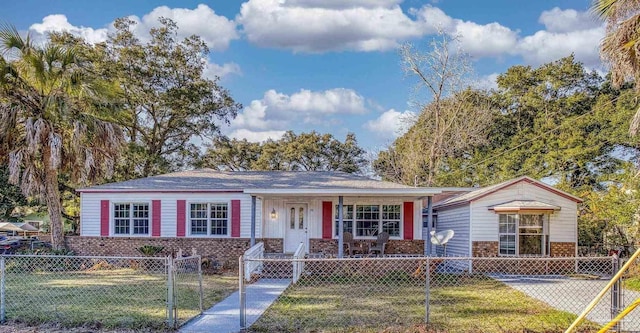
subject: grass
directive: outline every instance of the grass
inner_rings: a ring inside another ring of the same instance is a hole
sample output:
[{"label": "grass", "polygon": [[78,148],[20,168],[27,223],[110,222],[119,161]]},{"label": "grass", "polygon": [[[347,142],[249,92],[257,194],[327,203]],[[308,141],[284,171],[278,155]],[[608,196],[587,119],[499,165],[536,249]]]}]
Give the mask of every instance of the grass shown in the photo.
[{"label": "grass", "polygon": [[301,282],[286,291],[250,329],[254,332],[394,332],[562,332],[575,319],[575,315],[554,309],[543,303],[492,279],[472,277],[435,276],[430,295],[430,325],[424,325],[425,315],[425,295],[424,280],[376,281],[351,281],[343,279],[335,282],[315,280]]},{"label": "grass", "polygon": [[[166,276],[159,274],[155,275],[132,269],[63,272],[49,272],[11,273],[6,275],[6,313],[9,320],[34,325],[45,323],[55,323],[64,327],[127,328],[135,329],[144,328],[159,329],[164,328],[166,317],[167,285]],[[237,288],[237,278],[233,276],[203,275],[204,307],[210,306],[232,292]],[[188,279],[181,275],[176,284],[178,291],[178,316],[182,319],[198,314],[197,279]]]},{"label": "grass", "polygon": [[627,290],[628,289],[636,291],[640,291],[640,276],[636,276],[625,280],[624,282],[624,286]]}]

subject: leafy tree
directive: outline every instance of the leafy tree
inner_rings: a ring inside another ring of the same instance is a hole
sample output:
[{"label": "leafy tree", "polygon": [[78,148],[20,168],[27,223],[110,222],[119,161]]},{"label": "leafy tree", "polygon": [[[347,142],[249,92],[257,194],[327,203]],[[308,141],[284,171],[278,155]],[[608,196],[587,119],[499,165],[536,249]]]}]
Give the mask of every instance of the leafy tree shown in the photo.
[{"label": "leafy tree", "polygon": [[245,140],[219,138],[213,141],[198,166],[231,171],[245,170],[316,171],[339,171],[351,173],[359,173],[363,171],[366,164],[365,151],[358,146],[355,135],[351,133],[347,134],[344,142],[340,142],[330,134],[320,134],[314,131],[297,135],[291,131],[287,131],[280,140],[269,140],[263,143],[252,143]]},{"label": "leafy tree", "polygon": [[35,198],[46,204],[51,220],[52,245],[56,249],[62,248],[64,244],[59,177],[64,175],[77,182],[84,183],[109,174],[113,169],[114,157],[121,148],[122,134],[120,127],[112,123],[113,109],[116,90],[114,86],[92,75],[91,64],[85,61],[73,48],[48,43],[42,46],[35,46],[28,36],[24,40],[13,27],[4,26],[0,31],[0,50],[3,54],[0,63],[0,133],[1,145],[8,155],[9,182],[20,186],[24,195]]},{"label": "leafy tree", "polygon": [[[607,33],[601,44],[601,54],[605,61],[610,65],[612,82],[615,87],[619,87],[627,81],[632,80],[638,83],[640,76],[640,2],[633,0],[595,0],[592,6],[592,10],[606,22]],[[638,109],[634,116],[630,126],[630,133],[635,136],[640,129],[640,109]],[[636,83],[636,91],[640,91],[640,85]]]},{"label": "leafy tree", "polygon": [[19,187],[13,185],[8,182],[9,175],[8,168],[4,165],[0,167],[0,217],[4,218],[8,218],[16,207],[23,206],[28,204],[27,200],[22,194]]},{"label": "leafy tree", "polygon": [[171,19],[159,18],[160,26],[149,31],[150,41],[143,43],[132,32],[135,22],[125,17],[114,22],[115,31],[106,43],[106,56],[101,67],[105,76],[117,81],[124,93],[125,107],[131,116],[122,122],[128,141],[128,148],[120,170],[120,178],[143,177],[182,168],[198,154],[199,150],[192,140],[196,137],[216,137],[219,133],[219,122],[227,122],[236,115],[240,105],[234,101],[228,91],[218,84],[218,79],[207,79],[203,74],[209,51],[204,41],[198,36],[191,36],[181,40],[177,39],[177,26]]}]

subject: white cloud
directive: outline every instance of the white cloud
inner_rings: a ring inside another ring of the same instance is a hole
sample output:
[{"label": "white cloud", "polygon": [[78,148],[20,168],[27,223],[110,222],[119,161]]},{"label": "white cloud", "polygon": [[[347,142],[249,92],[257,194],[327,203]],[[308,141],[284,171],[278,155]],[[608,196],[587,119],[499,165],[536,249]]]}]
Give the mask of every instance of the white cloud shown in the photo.
[{"label": "white cloud", "polygon": [[367,1],[361,0],[345,5],[341,1],[299,0],[290,2],[277,0],[250,0],[242,4],[240,12],[236,19],[242,26],[248,40],[260,46],[290,49],[296,52],[321,52],[335,50],[345,50],[368,51],[386,50],[396,47],[399,41],[422,36],[423,25],[407,16],[398,5],[399,1],[383,0]]},{"label": "white cloud", "polygon": [[493,74],[486,75],[481,77],[475,81],[473,85],[478,88],[481,89],[498,89],[497,80],[499,73],[491,73]]},{"label": "white cloud", "polygon": [[[158,18],[163,17],[169,18],[175,21],[178,27],[178,37],[182,38],[194,35],[199,35],[212,51],[221,51],[227,49],[231,41],[239,38],[236,23],[221,15],[217,15],[214,10],[204,4],[200,4],[195,9],[177,8],[170,8],[166,6],[157,7],[142,17],[132,16],[128,17],[138,23],[134,29],[136,36],[143,40],[149,40],[148,32],[151,28],[159,26]],[[113,23],[107,28],[94,29],[89,27],[75,26],[70,23],[64,14],[47,15],[42,22],[31,25],[30,30],[38,35],[37,38],[41,38],[50,32],[59,31],[66,31],[84,38],[91,43],[95,43],[105,41]]]},{"label": "white cloud", "polygon": [[208,78],[213,79],[216,77],[224,78],[230,75],[241,75],[242,71],[239,65],[235,62],[225,63],[221,65],[213,63],[207,61],[204,71],[203,75]]},{"label": "white cloud", "polygon": [[440,9],[427,4],[418,10],[414,10],[416,16],[422,21],[424,26],[423,31],[426,34],[432,34],[440,30],[450,35],[459,37],[459,39],[462,49],[474,57],[481,57],[498,56],[511,51],[517,42],[518,36],[518,32],[510,29],[496,22],[483,25],[474,22],[455,19],[449,16]]},{"label": "white cloud", "polygon": [[217,51],[221,51],[227,49],[231,40],[239,39],[239,35],[236,29],[236,23],[221,15],[217,15],[214,10],[204,4],[200,4],[195,9],[179,8],[170,8],[166,6],[157,7],[140,19],[136,16],[129,17],[138,23],[135,29],[136,35],[143,39],[148,36],[148,32],[150,28],[159,26],[158,18],[163,17],[169,18],[176,22],[179,29],[178,36],[183,38],[192,35],[198,35],[203,39],[210,49]]},{"label": "white cloud", "polygon": [[582,12],[571,9],[563,10],[557,7],[547,11],[543,11],[538,21],[543,24],[548,32],[561,33],[583,30],[587,30],[598,27],[602,24],[596,20],[593,15],[586,11]]},{"label": "white cloud", "polygon": [[276,140],[280,139],[284,135],[285,131],[276,131],[278,130],[270,131],[254,131],[246,129],[239,129],[230,133],[228,136],[232,138],[239,139],[246,139],[251,142],[263,142],[269,139]]},{"label": "white cloud", "polygon": [[391,109],[381,114],[378,118],[366,122],[363,126],[366,129],[376,134],[376,136],[388,139],[393,139],[406,133],[410,124],[415,116],[415,115],[412,111],[399,112],[393,109]]},{"label": "white cloud", "polygon": [[70,23],[65,15],[59,14],[55,14],[53,15],[49,15],[44,17],[41,23],[32,24],[29,28],[29,30],[37,34],[36,38],[41,38],[52,32],[68,32],[76,36],[83,37],[87,42],[92,43],[104,42],[107,38],[108,29],[104,28],[96,29],[89,27],[75,26]]},{"label": "white cloud", "polygon": [[263,138],[266,134],[281,133],[293,127],[299,128],[304,125],[317,124],[328,125],[335,124],[335,120],[330,117],[337,115],[362,114],[366,112],[365,99],[354,90],[343,88],[336,88],[322,91],[312,91],[304,89],[290,95],[278,92],[272,89],[265,92],[262,99],[251,101],[237,116],[232,122],[227,131],[230,136],[241,138],[258,138]]},{"label": "white cloud", "polygon": [[600,63],[599,52],[599,42],[604,37],[605,31],[604,27],[591,28],[593,29],[575,31],[562,33],[557,33],[546,31],[539,31],[532,35],[524,38],[519,42],[516,48],[516,52],[521,55],[524,60],[527,64],[537,65],[555,60],[570,55],[571,53],[575,54],[577,60],[582,62],[589,66],[596,66]]}]

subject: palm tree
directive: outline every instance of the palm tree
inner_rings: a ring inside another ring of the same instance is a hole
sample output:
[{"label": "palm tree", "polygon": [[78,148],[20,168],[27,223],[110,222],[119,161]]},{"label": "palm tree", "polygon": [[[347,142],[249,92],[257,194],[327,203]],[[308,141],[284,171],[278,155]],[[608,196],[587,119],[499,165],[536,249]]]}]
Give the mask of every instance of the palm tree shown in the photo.
[{"label": "palm tree", "polygon": [[[592,11],[606,22],[606,35],[601,44],[601,57],[611,66],[612,82],[615,87],[619,87],[624,83],[631,80],[635,80],[635,84],[636,91],[640,92],[640,0],[594,0],[592,7]],[[632,120],[630,128],[630,134],[635,135],[640,131],[640,108]]]},{"label": "palm tree", "polygon": [[112,100],[115,91],[112,85],[92,74],[88,63],[80,58],[77,48],[49,43],[39,46],[35,45],[29,37],[22,38],[13,26],[0,26],[0,152],[4,152],[9,166],[9,182],[20,186],[24,195],[35,198],[46,204],[51,221],[51,235],[53,248],[58,249],[65,247],[61,211],[60,178],[75,184],[86,183],[108,174],[113,167],[115,154],[119,151],[123,140],[121,129],[110,121],[115,115]]}]

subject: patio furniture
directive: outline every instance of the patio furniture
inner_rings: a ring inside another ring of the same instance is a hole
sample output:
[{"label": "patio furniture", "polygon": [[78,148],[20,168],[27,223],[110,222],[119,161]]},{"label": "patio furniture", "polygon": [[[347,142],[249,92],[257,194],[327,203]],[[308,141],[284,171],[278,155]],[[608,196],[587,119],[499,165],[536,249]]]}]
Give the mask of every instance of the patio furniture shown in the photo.
[{"label": "patio furniture", "polygon": [[369,252],[370,254],[376,252],[377,252],[381,255],[384,255],[385,247],[389,239],[389,235],[387,232],[383,232],[379,234],[378,235],[375,241],[369,248]]},{"label": "patio furniture", "polygon": [[353,250],[355,247],[355,242],[352,233],[348,232],[344,232],[343,235],[343,247],[345,244],[348,248],[349,257],[353,255]]}]

